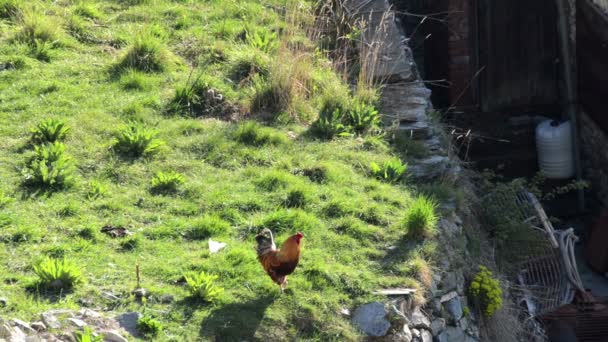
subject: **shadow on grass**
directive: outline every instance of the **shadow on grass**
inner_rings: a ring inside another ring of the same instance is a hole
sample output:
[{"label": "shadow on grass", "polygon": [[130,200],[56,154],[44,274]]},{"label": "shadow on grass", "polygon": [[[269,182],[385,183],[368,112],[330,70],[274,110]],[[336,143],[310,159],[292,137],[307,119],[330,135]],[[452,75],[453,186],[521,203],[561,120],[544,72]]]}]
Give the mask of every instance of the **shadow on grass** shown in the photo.
[{"label": "shadow on grass", "polygon": [[25,285],[25,289],[27,294],[37,300],[44,300],[50,303],[58,303],[62,300],[68,295],[73,294],[73,288],[71,287],[66,288],[62,289],[54,289],[43,285],[37,281]]},{"label": "shadow on grass", "polygon": [[264,318],[266,309],[276,300],[275,296],[266,295],[243,303],[232,303],[216,308],[202,323],[200,331],[201,340],[228,341],[249,341],[254,340],[254,336],[262,319]]},{"label": "shadow on grass", "polygon": [[404,234],[399,240],[393,248],[388,250],[387,252],[381,260],[382,265],[387,266],[394,265],[405,261],[409,259],[411,255],[418,247],[422,245],[423,241],[413,238],[407,234]]}]

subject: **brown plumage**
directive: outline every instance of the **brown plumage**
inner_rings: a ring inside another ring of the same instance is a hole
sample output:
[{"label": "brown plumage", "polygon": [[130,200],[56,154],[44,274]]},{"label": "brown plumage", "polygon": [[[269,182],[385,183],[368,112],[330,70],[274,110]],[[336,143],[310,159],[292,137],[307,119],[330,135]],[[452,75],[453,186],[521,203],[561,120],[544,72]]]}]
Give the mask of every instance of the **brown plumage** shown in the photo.
[{"label": "brown plumage", "polygon": [[277,250],[272,233],[269,229],[265,228],[256,237],[258,259],[264,269],[274,282],[280,285],[282,292],[287,284],[287,276],[292,273],[298,265],[300,256],[301,241],[303,234],[299,232],[289,237],[283,244],[280,249]]}]

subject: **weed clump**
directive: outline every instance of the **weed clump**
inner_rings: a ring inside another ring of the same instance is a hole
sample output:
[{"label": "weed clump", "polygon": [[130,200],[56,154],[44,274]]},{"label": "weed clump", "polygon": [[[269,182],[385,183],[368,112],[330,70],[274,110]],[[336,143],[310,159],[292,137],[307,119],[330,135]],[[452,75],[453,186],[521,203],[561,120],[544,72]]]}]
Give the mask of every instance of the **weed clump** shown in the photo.
[{"label": "weed clump", "polygon": [[36,144],[51,143],[62,140],[66,137],[67,133],[70,131],[70,127],[65,124],[62,120],[56,119],[51,118],[41,122],[35,127],[30,130],[31,134],[31,141]]},{"label": "weed clump", "polygon": [[164,142],[156,138],[158,134],[156,130],[148,129],[137,123],[131,122],[117,133],[114,149],[118,152],[124,155],[134,157],[140,157],[144,155],[151,155],[157,153],[164,144]]},{"label": "weed clump", "polygon": [[127,70],[132,69],[148,73],[165,71],[168,67],[170,58],[166,47],[160,40],[151,34],[138,34],[135,38],[132,44],[127,47],[127,51],[120,61],[115,67],[115,71],[120,72]]},{"label": "weed clump", "polygon": [[151,337],[155,337],[162,331],[163,327],[161,323],[153,318],[149,316],[144,316],[139,318],[136,326],[138,331],[142,333],[143,335]]},{"label": "weed clump", "polygon": [[73,263],[65,259],[55,259],[47,257],[36,265],[34,265],[34,272],[39,278],[39,284],[46,288],[54,290],[62,290],[69,289],[81,281],[81,273],[78,267]]},{"label": "weed clump", "polygon": [[151,84],[144,74],[136,70],[131,70],[126,71],[121,77],[120,80],[120,84],[123,89],[128,90],[133,90],[142,91],[151,89]]},{"label": "weed clump", "polygon": [[305,206],[309,201],[309,197],[306,191],[302,189],[293,189],[288,192],[286,197],[284,201],[284,206],[291,208],[300,208]]},{"label": "weed clump", "polygon": [[349,110],[347,110],[345,118],[346,124],[353,131],[358,134],[362,134],[366,132],[371,131],[378,128],[380,124],[380,117],[379,113],[374,106],[362,102],[354,104]]},{"label": "weed clump", "polygon": [[65,144],[58,142],[39,146],[35,146],[35,154],[30,161],[27,168],[24,171],[25,183],[29,185],[45,187],[50,190],[64,188],[72,184],[73,178],[73,164],[71,158],[65,154]]},{"label": "weed clump", "polygon": [[241,143],[253,146],[276,145],[287,143],[287,137],[267,127],[263,127],[255,121],[249,121],[239,125],[234,134],[235,140]]},{"label": "weed clump", "polygon": [[61,34],[62,34],[60,25],[52,17],[39,13],[29,10],[31,11],[24,11],[21,20],[21,28],[17,33],[15,39],[20,42],[24,43],[31,47],[35,47],[39,45],[43,45],[47,44],[55,46],[59,41]]},{"label": "weed clump", "polygon": [[218,286],[216,283],[218,276],[205,273],[203,270],[201,273],[196,273],[192,272],[184,275],[186,282],[187,287],[192,297],[208,302],[214,302],[221,296],[224,291],[224,289]]},{"label": "weed clump", "polygon": [[401,180],[404,174],[407,169],[407,164],[405,164],[398,158],[394,158],[386,161],[381,165],[374,162],[370,163],[370,169],[371,173],[374,177],[387,182],[391,183],[395,183]]},{"label": "weed clump", "polygon": [[238,108],[229,102],[220,91],[211,87],[209,83],[199,77],[193,81],[188,81],[184,86],[177,88],[175,94],[169,103],[167,109],[169,114],[193,117],[209,116],[226,117],[230,117],[239,112]]},{"label": "weed clump", "polygon": [[435,233],[438,217],[436,213],[437,203],[433,200],[421,195],[412,203],[407,212],[404,219],[403,224],[407,230],[407,234],[415,238],[430,237],[434,235]]},{"label": "weed clump", "polygon": [[322,111],[318,119],[314,122],[311,128],[314,135],[318,137],[326,140],[330,140],[336,137],[345,136],[349,136],[348,128],[343,123],[343,119],[344,113],[339,109],[337,108],[330,112]]},{"label": "weed clump", "polygon": [[89,200],[93,200],[104,197],[107,193],[108,191],[106,186],[102,183],[98,181],[94,180],[89,183],[89,187],[87,191],[87,197]]},{"label": "weed clump", "polygon": [[0,19],[12,19],[19,16],[21,13],[18,5],[20,1],[18,0],[0,0]]},{"label": "weed clump", "polygon": [[177,192],[178,188],[185,182],[185,178],[182,174],[172,171],[167,172],[158,172],[153,178],[151,182],[151,192],[158,194],[166,194],[173,193]]},{"label": "weed clump", "polygon": [[478,302],[483,313],[486,317],[490,317],[498,310],[502,307],[502,290],[500,286],[500,282],[494,278],[492,273],[484,266],[480,266],[480,269],[474,278],[469,288],[469,292],[474,299]]},{"label": "weed clump", "polygon": [[216,215],[206,215],[194,221],[189,229],[188,228],[187,234],[188,238],[195,240],[202,240],[225,232],[231,229],[230,223],[224,220],[220,217]]}]

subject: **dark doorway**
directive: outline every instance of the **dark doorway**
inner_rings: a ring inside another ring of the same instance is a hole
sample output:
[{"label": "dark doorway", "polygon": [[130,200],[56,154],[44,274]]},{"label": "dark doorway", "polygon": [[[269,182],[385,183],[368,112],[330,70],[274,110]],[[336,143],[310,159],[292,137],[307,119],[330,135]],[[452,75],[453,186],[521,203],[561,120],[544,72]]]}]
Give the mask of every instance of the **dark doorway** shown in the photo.
[{"label": "dark doorway", "polygon": [[520,107],[532,107],[556,104],[559,98],[558,76],[559,76],[557,11],[554,0],[511,0],[507,1],[477,0],[478,35],[477,46],[480,68],[485,68],[480,75],[480,104],[483,111],[498,111]]}]

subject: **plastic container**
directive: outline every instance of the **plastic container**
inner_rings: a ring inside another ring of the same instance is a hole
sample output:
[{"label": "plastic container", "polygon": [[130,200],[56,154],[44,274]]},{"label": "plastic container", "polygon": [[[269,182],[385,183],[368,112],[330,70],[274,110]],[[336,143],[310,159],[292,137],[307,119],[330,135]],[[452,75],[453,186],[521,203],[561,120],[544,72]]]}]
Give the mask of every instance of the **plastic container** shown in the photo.
[{"label": "plastic container", "polygon": [[573,151],[571,133],[571,125],[569,121],[561,122],[554,120],[547,120],[540,123],[536,128],[536,142],[539,167],[546,177],[552,179],[566,179],[574,176],[574,168]]}]

